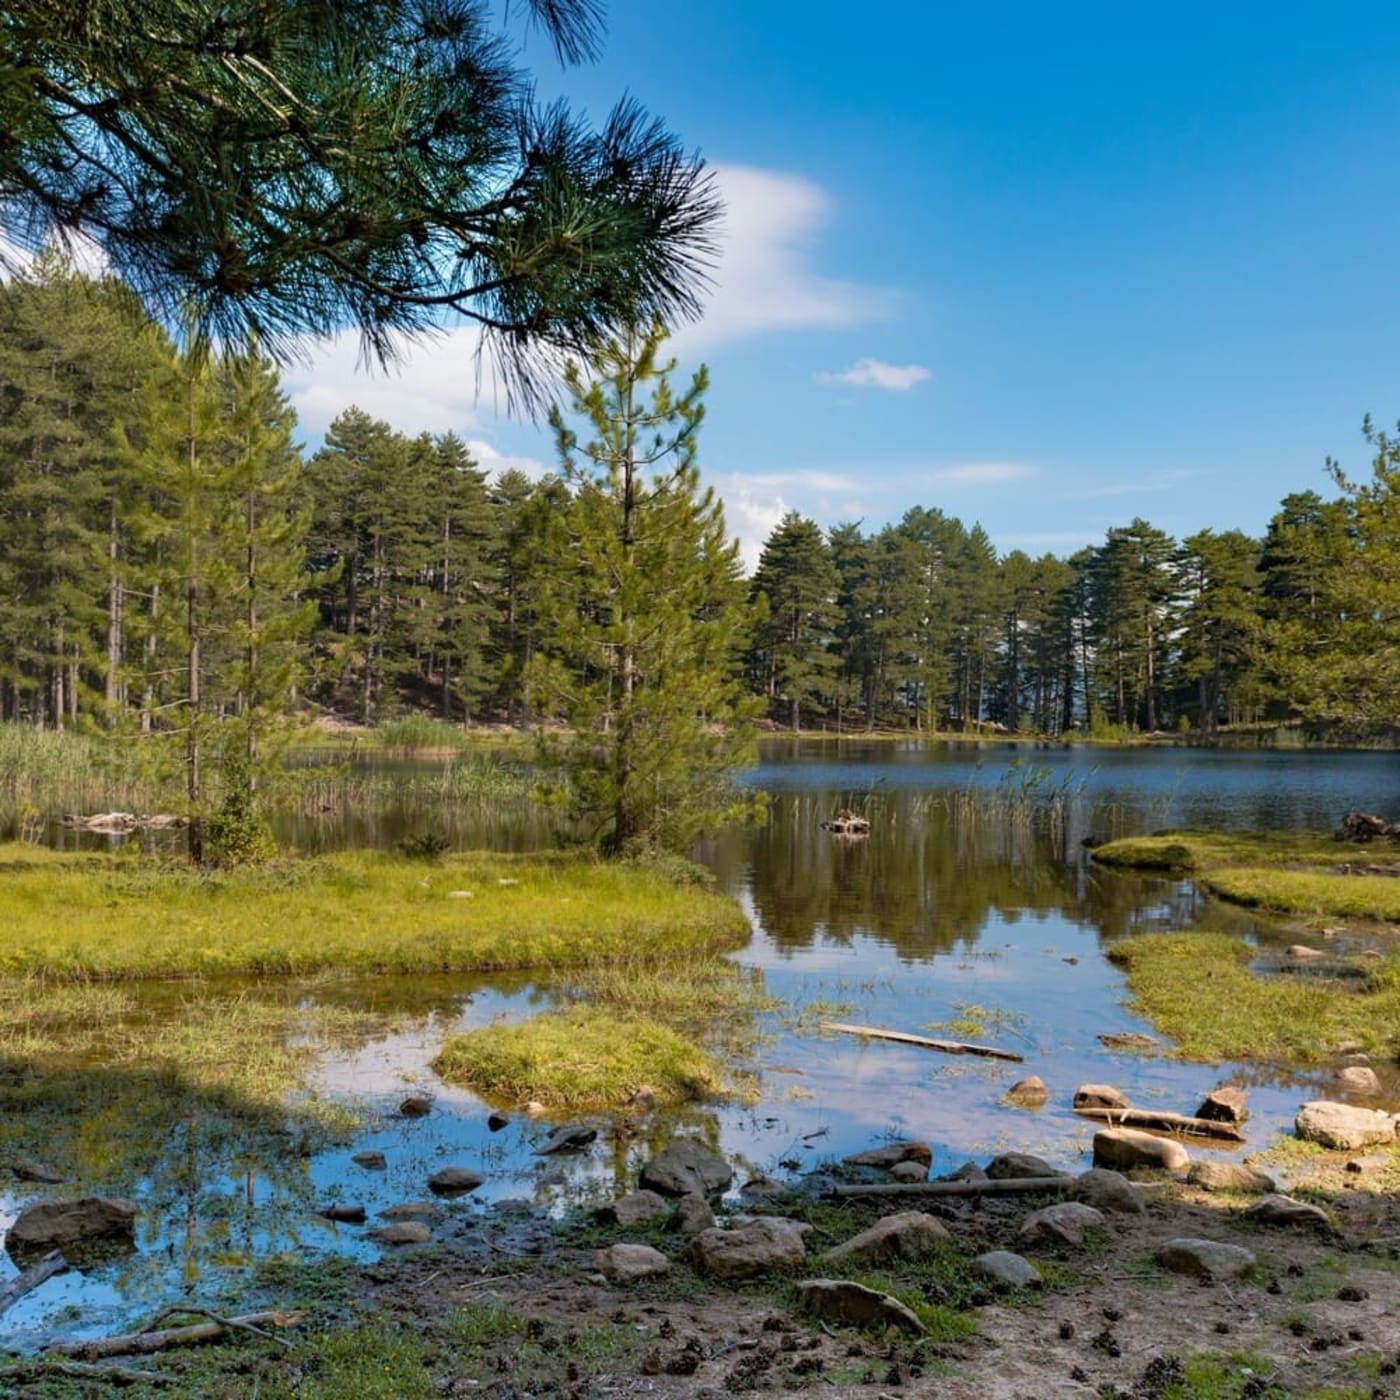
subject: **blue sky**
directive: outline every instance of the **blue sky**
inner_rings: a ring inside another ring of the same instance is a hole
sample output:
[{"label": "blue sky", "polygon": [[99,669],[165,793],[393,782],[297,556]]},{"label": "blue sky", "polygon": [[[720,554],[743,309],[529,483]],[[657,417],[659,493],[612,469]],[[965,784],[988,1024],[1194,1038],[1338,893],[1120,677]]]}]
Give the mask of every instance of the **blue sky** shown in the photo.
[{"label": "blue sky", "polygon": [[[703,320],[675,337],[683,368],[705,359],[713,374],[701,458],[750,559],[784,509],[877,527],[918,503],[985,524],[999,548],[1066,553],[1139,514],[1179,536],[1206,525],[1260,531],[1286,491],[1329,488],[1322,467],[1328,453],[1363,473],[1362,415],[1400,417],[1400,185],[1394,174],[1400,139],[1400,10],[1372,4],[882,6],[715,1],[690,6],[611,0],[607,46],[599,64],[560,73],[538,40],[524,52],[545,96],[561,92],[599,116],[625,91],[661,115],[714,165],[728,204],[725,250]],[[357,373],[354,342],[329,347],[287,374],[309,441],[351,400],[406,431],[459,429],[486,464],[550,465],[548,433],[498,415],[490,395],[477,399],[467,332],[420,350],[389,380]]]}]

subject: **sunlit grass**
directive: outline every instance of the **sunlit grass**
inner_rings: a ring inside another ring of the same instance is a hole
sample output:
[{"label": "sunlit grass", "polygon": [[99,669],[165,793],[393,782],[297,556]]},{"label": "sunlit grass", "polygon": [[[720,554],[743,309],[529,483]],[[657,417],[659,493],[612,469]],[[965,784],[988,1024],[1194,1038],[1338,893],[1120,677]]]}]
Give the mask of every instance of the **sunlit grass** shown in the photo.
[{"label": "sunlit grass", "polygon": [[1241,867],[1209,871],[1201,880],[1207,889],[1221,897],[1248,906],[1313,916],[1400,921],[1400,879],[1385,876],[1336,874],[1322,871]]},{"label": "sunlit grass", "polygon": [[1292,863],[1334,865],[1355,857],[1356,848],[1335,842],[1330,835],[1315,833],[1222,833],[1183,831],[1165,831],[1151,836],[1129,837],[1109,842],[1092,851],[1092,859],[1099,864],[1141,869],[1198,871],[1233,865],[1284,865]]}]

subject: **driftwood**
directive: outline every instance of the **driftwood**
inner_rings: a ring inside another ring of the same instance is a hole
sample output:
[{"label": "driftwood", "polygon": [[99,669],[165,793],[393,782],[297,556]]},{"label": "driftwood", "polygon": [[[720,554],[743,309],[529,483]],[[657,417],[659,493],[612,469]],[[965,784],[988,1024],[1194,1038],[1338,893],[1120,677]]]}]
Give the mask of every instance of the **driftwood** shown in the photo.
[{"label": "driftwood", "polygon": [[868,819],[844,808],[829,819],[822,820],[819,824],[822,829],[836,835],[851,836],[868,836],[870,829],[870,823]]},{"label": "driftwood", "polygon": [[21,1298],[41,1285],[50,1278],[66,1272],[70,1267],[60,1250],[54,1250],[23,1271],[0,1289],[0,1315],[2,1315]]},{"label": "driftwood", "polygon": [[38,1379],[51,1376],[66,1379],[95,1381],[119,1384],[139,1384],[162,1385],[172,1383],[175,1378],[166,1374],[117,1366],[102,1366],[70,1361],[65,1362],[39,1358],[0,1367],[0,1380]]},{"label": "driftwood", "polygon": [[1060,1193],[1067,1191],[1075,1179],[1067,1174],[1043,1177],[972,1181],[965,1180],[941,1182],[925,1181],[870,1185],[836,1185],[830,1193],[838,1198],[853,1198],[910,1195],[941,1197],[1002,1196],[1007,1195]]},{"label": "driftwood", "polygon": [[824,1022],[819,1025],[822,1031],[837,1032],[909,1044],[949,1054],[979,1056],[1020,1063],[1024,1062],[1024,1055],[998,1048],[963,1042],[934,1039],[902,1032],[851,1024]]},{"label": "driftwood", "polygon": [[1075,1113],[1107,1124],[1112,1127],[1151,1129],[1170,1134],[1204,1137],[1231,1142],[1242,1143],[1247,1139],[1235,1123],[1197,1118],[1170,1112],[1129,1108],[1119,1109],[1092,1106],[1073,1108]]},{"label": "driftwood", "polygon": [[49,1347],[50,1351],[65,1356],[93,1359],[156,1352],[172,1346],[218,1340],[232,1332],[245,1332],[262,1337],[268,1337],[267,1327],[283,1328],[297,1325],[304,1316],[303,1312],[268,1311],[233,1317],[220,1317],[200,1309],[187,1308],[176,1311],[204,1316],[206,1321],[185,1326],[139,1332],[59,1344]]}]

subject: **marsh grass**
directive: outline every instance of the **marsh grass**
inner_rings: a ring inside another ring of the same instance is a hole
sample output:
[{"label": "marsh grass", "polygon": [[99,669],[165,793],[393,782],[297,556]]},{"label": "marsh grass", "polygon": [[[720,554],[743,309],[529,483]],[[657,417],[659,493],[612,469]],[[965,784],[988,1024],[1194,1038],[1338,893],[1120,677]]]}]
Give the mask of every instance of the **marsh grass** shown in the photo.
[{"label": "marsh grass", "polygon": [[364,851],[259,870],[206,873],[132,857],[53,856],[19,844],[0,848],[0,860],[7,916],[0,934],[0,971],[86,980],[219,974],[302,975],[326,969],[376,973],[566,967],[733,946],[748,929],[737,903],[705,887],[677,884],[665,873],[573,856],[452,855],[431,863]]},{"label": "marsh grass", "polygon": [[1239,938],[1211,933],[1134,935],[1114,943],[1107,956],[1125,971],[1133,1006],[1176,1043],[1175,1058],[1206,1061],[1259,1059],[1298,1065],[1317,1063],[1332,1055],[1340,1044],[1351,1042],[1370,1053],[1393,1054],[1400,1050],[1400,956],[1393,955],[1362,978],[1341,980],[1320,978],[1260,978],[1248,968],[1256,950]]},{"label": "marsh grass", "polygon": [[1319,917],[1381,920],[1387,922],[1400,922],[1400,879],[1385,876],[1337,874],[1324,871],[1250,867],[1232,867],[1207,872],[1200,882],[1215,895],[1246,906]]},{"label": "marsh grass", "polygon": [[1146,836],[1124,838],[1103,844],[1092,852],[1092,859],[1099,864],[1137,869],[1194,871],[1213,870],[1227,865],[1280,866],[1295,864],[1330,866],[1355,858],[1356,847],[1337,843],[1330,835],[1315,833],[1225,833],[1173,830]]},{"label": "marsh grass", "polygon": [[581,1004],[540,1014],[518,1024],[488,1026],[448,1039],[433,1062],[433,1069],[445,1079],[469,1087],[489,1102],[511,1105],[534,1100],[548,1107],[575,1109],[620,1106],[643,1085],[650,1087],[658,1103],[680,1103],[722,1093],[728,1087],[721,1069],[700,1046],[656,1021],[618,1015],[609,1009]]}]

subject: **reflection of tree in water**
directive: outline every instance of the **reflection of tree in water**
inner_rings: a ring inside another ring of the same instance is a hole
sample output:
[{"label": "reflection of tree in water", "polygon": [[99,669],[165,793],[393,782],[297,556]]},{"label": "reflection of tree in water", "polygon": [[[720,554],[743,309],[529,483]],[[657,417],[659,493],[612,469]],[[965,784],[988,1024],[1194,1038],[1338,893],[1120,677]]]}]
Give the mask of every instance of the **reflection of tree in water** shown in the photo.
[{"label": "reflection of tree in water", "polygon": [[1004,805],[946,802],[930,794],[912,791],[883,793],[864,806],[872,828],[866,840],[842,840],[821,829],[820,821],[841,805],[863,806],[845,794],[824,792],[786,793],[774,798],[761,828],[718,843],[709,856],[731,889],[747,881],[761,924],[781,949],[798,949],[819,941],[846,944],[859,934],[887,940],[905,957],[917,960],[959,948],[972,950],[993,913],[1011,923],[1025,914],[1057,914],[1095,927],[1102,936],[1113,938],[1134,928],[1144,907],[1177,896],[1170,881],[1149,881],[1089,867],[1066,824],[1039,810],[1009,812]]}]

